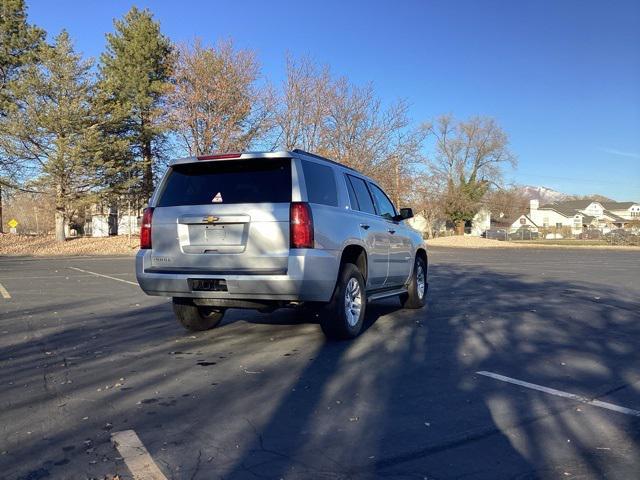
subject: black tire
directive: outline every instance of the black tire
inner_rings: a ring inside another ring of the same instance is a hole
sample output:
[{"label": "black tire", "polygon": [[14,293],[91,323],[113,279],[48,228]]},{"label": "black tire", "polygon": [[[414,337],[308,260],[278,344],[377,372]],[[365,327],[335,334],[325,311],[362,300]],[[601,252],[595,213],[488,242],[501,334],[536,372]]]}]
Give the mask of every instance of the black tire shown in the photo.
[{"label": "black tire", "polygon": [[[427,266],[425,261],[421,256],[416,256],[411,278],[408,287],[408,292],[400,295],[400,301],[403,308],[412,309],[418,309],[423,308],[426,302],[427,286]],[[418,272],[422,269],[424,286],[421,296],[418,287]]]},{"label": "black tire", "polygon": [[215,328],[219,324],[223,317],[225,312],[225,308],[218,308],[195,305],[192,299],[187,298],[173,297],[173,307],[174,313],[177,319],[183,327],[190,331],[203,331]]},{"label": "black tire", "polygon": [[[366,299],[365,282],[363,277],[356,265],[349,263],[344,263],[339,274],[337,284],[332,299],[320,312],[319,316],[322,330],[326,337],[330,339],[341,340],[351,339],[357,337],[362,330],[364,321],[367,297]],[[353,280],[357,283],[359,292],[360,309],[358,315],[354,314],[354,308],[349,309],[351,316],[347,313],[347,301],[351,301],[353,306],[356,297],[347,298],[346,296],[348,287],[350,290],[350,296],[355,293]]]}]

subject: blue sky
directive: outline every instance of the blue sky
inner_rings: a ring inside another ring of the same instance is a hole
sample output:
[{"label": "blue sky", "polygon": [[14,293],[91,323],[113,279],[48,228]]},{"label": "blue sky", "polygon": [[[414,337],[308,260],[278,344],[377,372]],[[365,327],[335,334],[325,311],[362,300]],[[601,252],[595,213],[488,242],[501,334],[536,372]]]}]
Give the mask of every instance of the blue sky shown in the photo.
[{"label": "blue sky", "polygon": [[30,20],[54,35],[66,27],[80,51],[97,58],[105,45],[104,33],[112,30],[112,18],[122,16],[133,4],[152,9],[164,32],[175,41],[187,41],[197,36],[209,42],[231,37],[238,47],[256,49],[265,75],[277,83],[283,78],[285,54],[306,55],[331,66],[334,75],[345,75],[358,84],[371,82],[385,102],[404,97],[411,103],[411,116],[417,124],[444,112],[460,116],[493,115],[510,135],[513,150],[519,158],[519,167],[507,177],[518,183],[543,186],[574,194],[600,193],[618,200],[640,200],[640,3],[636,0],[605,1],[549,0],[523,1],[496,0],[436,1],[252,1],[171,1],[27,0]]}]

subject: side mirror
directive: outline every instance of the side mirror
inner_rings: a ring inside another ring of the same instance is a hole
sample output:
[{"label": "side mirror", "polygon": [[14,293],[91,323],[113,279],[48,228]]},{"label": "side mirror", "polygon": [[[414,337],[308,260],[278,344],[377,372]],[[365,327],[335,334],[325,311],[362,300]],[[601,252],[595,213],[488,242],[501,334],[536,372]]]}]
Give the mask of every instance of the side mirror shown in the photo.
[{"label": "side mirror", "polygon": [[414,215],[412,209],[413,208],[401,208],[400,211],[400,215],[404,220],[409,219],[413,217]]},{"label": "side mirror", "polygon": [[400,221],[409,219],[413,217],[413,213],[412,208],[401,208],[400,210],[400,214],[395,216],[393,220],[396,221]]}]

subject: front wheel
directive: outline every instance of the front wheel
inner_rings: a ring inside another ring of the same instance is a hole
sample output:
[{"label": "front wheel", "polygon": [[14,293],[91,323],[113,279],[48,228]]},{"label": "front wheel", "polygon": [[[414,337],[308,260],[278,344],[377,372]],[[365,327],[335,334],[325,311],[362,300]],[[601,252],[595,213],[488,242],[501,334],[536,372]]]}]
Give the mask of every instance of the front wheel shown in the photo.
[{"label": "front wheel", "polygon": [[404,294],[400,295],[400,302],[404,308],[413,309],[417,309],[422,308],[425,304],[427,285],[427,268],[425,260],[417,255],[415,262],[411,279],[408,286],[408,292]]},{"label": "front wheel", "polygon": [[320,322],[322,330],[327,338],[340,340],[356,338],[363,328],[366,302],[365,280],[355,264],[346,263],[341,268],[337,284],[331,302],[320,312]]},{"label": "front wheel", "polygon": [[193,331],[204,331],[214,328],[219,324],[223,317],[225,312],[225,308],[216,308],[204,306],[196,306],[191,298],[173,297],[173,308],[175,316],[181,325],[188,330]]}]

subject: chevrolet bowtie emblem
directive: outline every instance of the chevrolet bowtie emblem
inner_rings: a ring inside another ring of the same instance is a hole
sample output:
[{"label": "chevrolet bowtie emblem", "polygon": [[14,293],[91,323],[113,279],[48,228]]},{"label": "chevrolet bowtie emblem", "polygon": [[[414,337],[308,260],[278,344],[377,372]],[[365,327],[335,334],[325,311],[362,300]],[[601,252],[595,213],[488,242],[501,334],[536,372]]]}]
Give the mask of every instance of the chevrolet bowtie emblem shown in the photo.
[{"label": "chevrolet bowtie emblem", "polygon": [[206,223],[214,223],[218,221],[219,219],[219,217],[212,216],[208,216],[203,219]]}]

